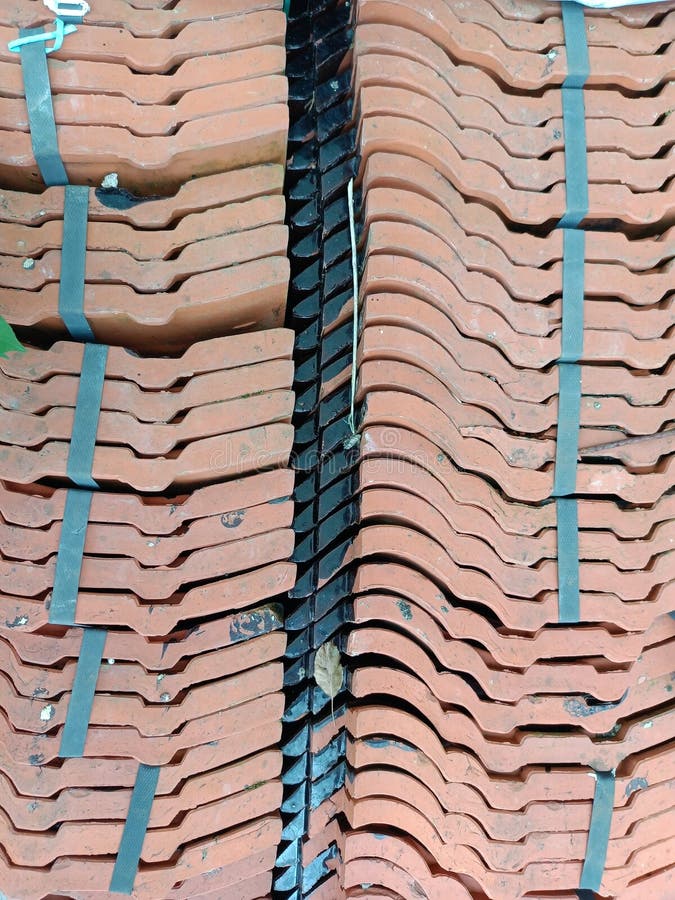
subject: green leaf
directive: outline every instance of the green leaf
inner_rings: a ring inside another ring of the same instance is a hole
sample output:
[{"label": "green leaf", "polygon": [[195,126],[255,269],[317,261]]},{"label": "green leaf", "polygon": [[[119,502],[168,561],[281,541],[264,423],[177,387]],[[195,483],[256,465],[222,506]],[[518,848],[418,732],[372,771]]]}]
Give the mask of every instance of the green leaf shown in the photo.
[{"label": "green leaf", "polygon": [[8,353],[13,351],[24,352],[25,348],[21,344],[16,337],[10,325],[0,315],[0,357],[5,357]]}]

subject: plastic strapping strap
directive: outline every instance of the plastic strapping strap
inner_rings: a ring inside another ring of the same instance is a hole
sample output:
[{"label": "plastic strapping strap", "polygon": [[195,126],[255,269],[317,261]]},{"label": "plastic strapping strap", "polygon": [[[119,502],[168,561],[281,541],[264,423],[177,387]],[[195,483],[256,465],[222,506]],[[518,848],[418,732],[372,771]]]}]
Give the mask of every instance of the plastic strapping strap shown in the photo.
[{"label": "plastic strapping strap", "polygon": [[582,230],[563,229],[563,280],[561,353],[558,363],[559,389],[555,472],[553,495],[556,499],[558,558],[558,612],[560,622],[578,622],[580,610],[579,579],[579,546],[577,501],[572,496],[576,490],[577,463],[579,442],[581,399],[581,366],[577,363],[583,353],[585,235]]},{"label": "plastic strapping strap", "polygon": [[581,379],[581,366],[575,363],[560,363],[558,367],[559,383],[558,414],[555,472],[553,496],[558,497],[575,494],[580,423]]},{"label": "plastic strapping strap", "polygon": [[578,623],[580,616],[579,559],[578,504],[575,498],[556,498],[558,581],[558,620],[562,623]]},{"label": "plastic strapping strap", "polygon": [[566,48],[567,66],[567,74],[563,84],[563,88],[582,89],[590,75],[590,67],[583,6],[569,0],[563,0],[561,7]]},{"label": "plastic strapping strap", "polygon": [[578,362],[583,356],[585,236],[583,231],[563,229],[563,277],[561,354],[558,361],[559,381],[559,398],[558,431],[555,472],[554,496],[566,496],[574,493],[576,488],[576,472],[580,424],[581,386],[581,370]]},{"label": "plastic strapping strap", "polygon": [[[68,178],[59,151],[52,99],[45,40],[41,40],[20,45],[20,55],[25,94],[29,118],[33,154],[44,182],[48,186],[67,184]],[[45,33],[42,28],[20,30],[20,39]]]},{"label": "plastic strapping strap", "polygon": [[583,7],[569,0],[563,0],[561,5],[567,57],[567,75],[562,86],[562,104],[565,147],[566,211],[558,227],[575,228],[587,217],[589,207],[586,130],[584,96],[583,87],[589,76],[589,58]]},{"label": "plastic strapping strap", "polygon": [[595,772],[596,782],[586,853],[581,875],[580,890],[599,892],[604,871],[613,814],[615,787],[615,772]]},{"label": "plastic strapping strap", "polygon": [[96,685],[107,634],[106,630],[95,628],[84,628],[82,640],[71,697],[69,703],[58,756],[65,758],[81,757],[84,752],[85,742],[95,694]]},{"label": "plastic strapping strap", "polygon": [[[91,476],[108,352],[107,345],[88,344],[83,347],[83,358],[67,466],[67,475],[78,487],[67,492],[49,614],[49,621],[56,624],[74,625],[81,570],[92,496],[91,488],[98,487]],[[72,693],[68,707],[59,753],[63,757],[80,757],[83,753],[106,634],[105,630],[84,628]]]},{"label": "plastic strapping strap", "polygon": [[80,489],[71,489],[67,491],[55,572],[54,584],[49,613],[49,621],[54,624],[75,625],[75,614],[82,562],[93,489],[98,487],[92,477],[92,468],[108,352],[108,345],[86,344],[83,349],[83,359],[67,466],[67,475]]},{"label": "plastic strapping strap", "polygon": [[583,230],[563,229],[563,261],[562,284],[563,290],[561,355],[558,362],[575,363],[581,359],[583,352],[585,250],[585,234]]},{"label": "plastic strapping strap", "polygon": [[578,508],[577,499],[568,495],[574,493],[576,478],[576,458],[578,450],[579,414],[581,391],[581,367],[577,364],[563,363],[558,366],[559,378],[559,409],[556,454],[556,469],[553,495],[556,499],[557,556],[558,580],[558,621],[562,623],[574,623],[580,620],[580,608]]},{"label": "plastic strapping strap", "polygon": [[63,236],[58,306],[60,315],[71,337],[80,341],[91,342],[96,339],[84,313],[84,301],[89,191],[88,187],[67,185],[65,190]]},{"label": "plastic strapping strap", "polygon": [[559,388],[556,454],[553,494],[556,500],[558,559],[558,620],[565,623],[579,622],[580,613],[578,503],[572,496],[575,492],[580,425],[581,397],[581,368],[578,362],[583,353],[583,318],[585,247],[585,234],[575,230],[587,216],[589,204],[585,115],[583,87],[590,73],[583,8],[564,0],[562,10],[566,44],[568,73],[562,89],[563,121],[565,134],[566,212],[558,224],[563,230],[563,303],[561,354],[558,362]]},{"label": "plastic strapping strap", "polygon": [[74,625],[82,562],[92,496],[91,490],[76,490],[67,491],[59,544],[49,616],[50,623],[64,625]]},{"label": "plastic strapping strap", "polygon": [[160,767],[141,764],[140,763],[111,880],[109,891],[130,895],[132,892],[158,781]]},{"label": "plastic strapping strap", "polygon": [[83,358],[66,472],[68,478],[79,487],[95,489],[98,487],[92,476],[92,469],[108,353],[108,346],[99,344],[86,344],[83,349]]}]

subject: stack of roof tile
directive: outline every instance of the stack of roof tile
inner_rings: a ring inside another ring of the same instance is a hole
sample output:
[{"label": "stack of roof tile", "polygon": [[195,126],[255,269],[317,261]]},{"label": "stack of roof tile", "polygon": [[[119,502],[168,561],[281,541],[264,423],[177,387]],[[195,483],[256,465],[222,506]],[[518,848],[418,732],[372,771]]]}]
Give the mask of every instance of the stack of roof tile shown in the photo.
[{"label": "stack of roof tile", "polygon": [[[279,0],[231,0],[214,9],[210,2],[178,4],[172,9],[139,9],[119,0],[100,10],[92,9],[76,32],[68,35],[61,49],[54,51],[51,78],[55,119],[59,132],[60,153],[71,183],[97,185],[107,173],[116,172],[127,190],[164,194],[197,176],[238,169],[258,163],[284,162],[288,122],[284,43],[285,19]],[[0,16],[0,57],[4,88],[0,106],[0,127],[4,129],[0,146],[0,174],[5,185],[34,191],[40,184],[30,138],[18,55],[7,48],[17,29],[42,25],[50,14],[39,1],[17,0],[3,6]]]},{"label": "stack of roof tile", "polygon": [[[26,0],[2,8],[0,132],[0,313],[16,328],[27,350],[0,360],[1,475],[0,492],[0,591],[4,610],[0,627],[0,891],[16,900],[132,894],[137,898],[257,900],[269,896],[281,828],[284,611],[281,601],[296,579],[292,556],[293,333],[283,328],[288,277],[282,165],[288,135],[282,2],[242,2],[170,4],[98,3],[48,60],[58,145],[70,185],[44,186],[33,155],[19,56],[6,48],[20,27],[48,24],[44,5]],[[89,186],[81,316],[92,333],[89,344],[70,339],[66,292],[69,186]],[[90,494],[85,526],[74,528],[71,505]],[[100,365],[100,404],[91,403],[92,353]],[[101,639],[100,664],[88,671],[91,641]],[[80,479],[87,441],[91,457],[86,479]],[[81,708],[88,689],[93,698],[89,712]],[[79,539],[82,546],[73,570],[72,552]],[[149,813],[145,833],[139,805]]]},{"label": "stack of roof tile", "polygon": [[[193,340],[234,331],[283,325],[288,273],[282,190],[283,169],[275,163],[197,179],[183,185],[171,196],[131,205],[123,203],[120,189],[90,190],[84,294],[84,311],[97,340],[143,350],[162,348],[177,351]],[[55,335],[66,333],[59,311],[64,202],[64,188],[50,187],[35,195],[7,190],[1,216],[4,223],[0,267],[0,314],[15,326],[35,327]]]},{"label": "stack of roof tile", "polygon": [[[563,615],[560,596],[563,561],[555,487],[556,453],[566,431],[559,402],[568,232],[555,227],[567,210],[566,155],[573,139],[571,122],[563,123],[562,90],[568,59],[559,3],[488,0],[359,0],[353,55],[353,122],[358,130],[357,208],[362,256],[357,400],[361,405],[357,513],[339,509],[326,527],[323,589],[352,572],[351,630],[344,644],[353,701],[347,715],[349,775],[331,802],[352,827],[340,844],[339,877],[317,888],[316,898],[345,897],[520,898],[526,895],[572,898],[579,888],[618,898],[673,895],[675,816],[671,786],[675,735],[672,664],[675,632],[673,357],[673,175],[672,72],[675,13],[664,4],[586,15],[590,73],[585,90],[589,203],[581,231],[585,245],[580,421],[574,495],[580,608],[574,621]],[[348,359],[323,382],[336,410],[349,404]],[[338,519],[353,530],[337,566],[327,562]],[[351,329],[349,297],[335,321]]]},{"label": "stack of roof tile", "polygon": [[[197,343],[178,359],[134,358],[118,347],[109,354],[109,376],[104,383],[92,468],[94,481],[113,482],[142,491],[162,491],[182,485],[196,485],[286,463],[291,450],[293,433],[289,422],[293,407],[291,347],[291,332],[279,329]],[[2,389],[4,409],[0,414],[5,451],[4,472],[8,480],[24,484],[52,477],[66,477],[78,391],[83,344],[61,341],[48,351],[33,350],[3,367]],[[36,369],[44,373],[57,373],[41,382],[31,376]],[[7,377],[7,369],[25,377]]]}]

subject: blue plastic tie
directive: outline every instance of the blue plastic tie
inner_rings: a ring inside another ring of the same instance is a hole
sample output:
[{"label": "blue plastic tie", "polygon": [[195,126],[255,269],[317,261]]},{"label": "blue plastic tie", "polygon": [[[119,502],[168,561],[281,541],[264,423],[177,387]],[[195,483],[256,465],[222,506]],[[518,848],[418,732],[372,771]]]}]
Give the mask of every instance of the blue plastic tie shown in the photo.
[{"label": "blue plastic tie", "polygon": [[[44,44],[44,54],[48,55],[61,49],[65,36],[78,30],[74,24],[66,24],[67,17],[61,16],[55,20],[54,31],[46,32],[43,28],[27,29],[20,29],[20,37],[7,43],[10,52],[21,52],[25,47],[35,44]],[[47,42],[51,40],[55,41],[52,46],[47,46]]]}]

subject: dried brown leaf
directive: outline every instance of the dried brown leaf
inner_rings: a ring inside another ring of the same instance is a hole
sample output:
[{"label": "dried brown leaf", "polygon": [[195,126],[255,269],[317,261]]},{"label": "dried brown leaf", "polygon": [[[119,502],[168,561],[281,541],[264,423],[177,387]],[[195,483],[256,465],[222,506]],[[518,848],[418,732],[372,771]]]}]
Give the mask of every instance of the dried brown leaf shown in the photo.
[{"label": "dried brown leaf", "polygon": [[344,669],[341,663],[340,651],[332,641],[328,641],[319,647],[315,655],[314,672],[314,678],[318,686],[331,700],[331,714],[333,710],[333,701],[343,685]]}]

